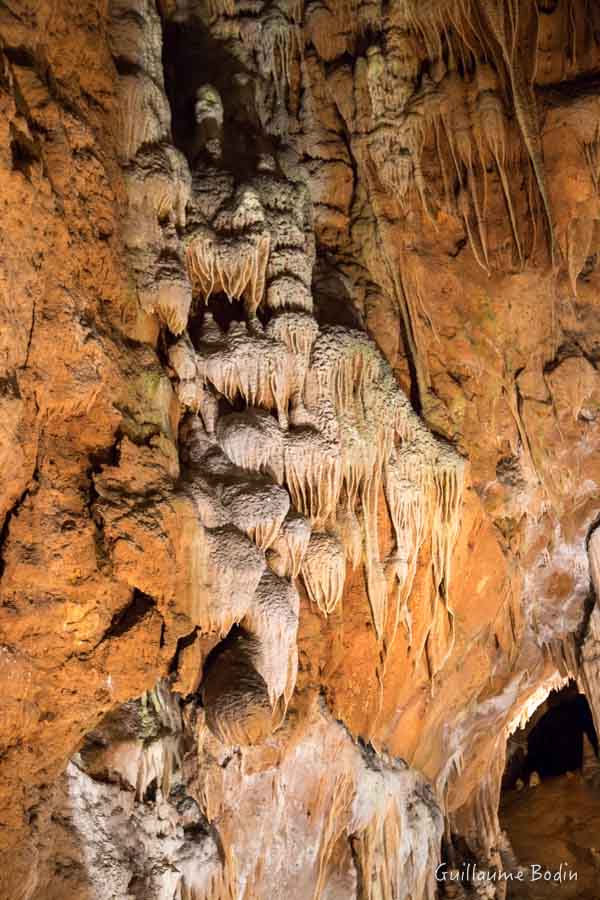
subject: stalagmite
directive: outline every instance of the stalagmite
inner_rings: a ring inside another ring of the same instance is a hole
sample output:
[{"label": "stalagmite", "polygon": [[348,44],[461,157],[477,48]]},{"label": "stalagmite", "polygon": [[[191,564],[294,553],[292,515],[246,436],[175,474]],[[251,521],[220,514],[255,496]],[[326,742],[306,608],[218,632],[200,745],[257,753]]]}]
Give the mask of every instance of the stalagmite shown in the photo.
[{"label": "stalagmite", "polygon": [[346,559],[343,545],[334,535],[323,532],[315,532],[311,536],[301,569],[302,576],[310,598],[324,614],[328,615],[333,612],[341,600],[344,586],[346,567]]}]

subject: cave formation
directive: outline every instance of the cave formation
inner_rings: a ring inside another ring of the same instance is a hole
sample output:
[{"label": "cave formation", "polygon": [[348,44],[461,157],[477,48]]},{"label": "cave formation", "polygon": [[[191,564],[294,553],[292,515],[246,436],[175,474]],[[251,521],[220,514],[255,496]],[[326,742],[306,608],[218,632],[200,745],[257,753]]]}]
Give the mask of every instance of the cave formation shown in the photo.
[{"label": "cave formation", "polygon": [[[580,898],[595,900],[600,654],[600,402],[598,305],[600,233],[600,12],[591,0],[111,0],[11,0],[0,7],[0,666],[0,900],[417,900],[521,897],[498,878],[555,852],[581,867]],[[458,884],[437,879],[439,868],[470,874]]]}]

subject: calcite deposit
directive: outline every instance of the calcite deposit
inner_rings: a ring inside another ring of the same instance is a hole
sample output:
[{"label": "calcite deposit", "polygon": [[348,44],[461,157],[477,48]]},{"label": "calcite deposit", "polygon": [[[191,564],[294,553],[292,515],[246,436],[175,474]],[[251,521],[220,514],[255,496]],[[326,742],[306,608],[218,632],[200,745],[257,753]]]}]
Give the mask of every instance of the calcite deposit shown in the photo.
[{"label": "calcite deposit", "polygon": [[[600,299],[600,11],[590,0],[85,0],[8,0],[0,15],[0,899],[32,900],[428,900],[459,895],[435,880],[437,866],[474,861],[491,876],[516,862],[498,816],[507,742],[556,689],[572,680],[586,696],[600,729],[600,536]],[[504,900],[504,887],[491,880],[476,895]]]}]

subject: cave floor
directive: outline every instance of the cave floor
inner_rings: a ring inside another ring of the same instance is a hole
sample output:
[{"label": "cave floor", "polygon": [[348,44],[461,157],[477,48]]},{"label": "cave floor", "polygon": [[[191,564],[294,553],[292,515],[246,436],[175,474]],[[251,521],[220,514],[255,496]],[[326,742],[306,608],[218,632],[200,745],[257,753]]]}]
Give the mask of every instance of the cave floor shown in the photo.
[{"label": "cave floor", "polygon": [[[600,785],[593,786],[578,773],[546,779],[536,787],[527,787],[519,792],[514,790],[503,793],[500,811],[501,825],[508,835],[520,866],[525,868],[523,882],[510,882],[508,889],[508,900],[600,900]],[[555,874],[563,863],[563,873],[578,872],[577,881],[569,881],[565,873],[561,881],[532,880],[532,870],[537,875],[547,870]],[[531,870],[537,864],[541,869]]]}]

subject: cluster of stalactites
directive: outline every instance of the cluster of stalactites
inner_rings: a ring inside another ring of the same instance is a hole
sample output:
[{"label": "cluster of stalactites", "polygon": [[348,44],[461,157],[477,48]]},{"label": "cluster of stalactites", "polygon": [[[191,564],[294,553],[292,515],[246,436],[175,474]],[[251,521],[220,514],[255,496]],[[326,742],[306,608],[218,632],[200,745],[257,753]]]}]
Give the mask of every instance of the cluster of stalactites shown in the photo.
[{"label": "cluster of stalactites", "polygon": [[[387,764],[372,760],[358,786],[351,808],[351,820],[346,830],[355,835],[356,856],[368,900],[409,900],[414,897],[432,900],[437,895],[434,871],[431,861],[437,859],[443,824],[442,816],[428,787],[424,784],[417,786],[414,772],[389,760]],[[384,846],[386,852],[377,851]]]},{"label": "cluster of stalactites", "polygon": [[[549,17],[532,3],[529,8],[512,0],[506,4],[491,0],[441,0],[426,4],[405,0],[394,9],[395,25],[384,28],[380,42],[371,45],[359,65],[370,102],[371,125],[365,141],[381,182],[395,195],[402,209],[406,210],[414,187],[428,217],[433,217],[436,206],[448,209],[461,218],[476,261],[488,272],[491,266],[487,229],[488,178],[492,167],[497,173],[505,203],[517,262],[522,265],[527,254],[533,252],[537,233],[546,226],[551,254],[555,252],[554,225],[543,161],[542,145],[532,81],[541,70],[535,56],[545,59],[543,25],[560,34],[560,22],[548,27]],[[537,197],[530,184],[526,195],[531,219],[530,246],[525,247],[525,235],[515,208],[515,191],[511,190],[510,168],[522,171],[523,161],[529,156]],[[431,139],[438,158],[441,185],[440,196],[434,196],[433,185],[425,182],[420,164],[426,141]],[[582,32],[582,22],[573,27],[577,15],[573,8],[567,17],[574,44],[567,55],[576,58],[576,33]],[[419,46],[423,46],[429,63],[420,70]],[[535,25],[539,25],[537,46],[528,43]],[[509,117],[505,103],[508,95],[516,116]],[[524,55],[523,47],[531,49],[531,58]],[[562,9],[557,17],[566,18]]]},{"label": "cluster of stalactites", "polygon": [[[460,74],[452,59],[448,66],[441,56],[432,67],[431,72],[418,83],[415,76],[410,95],[406,76],[390,86],[391,96],[384,102],[386,87],[391,79],[379,79],[381,51],[368,55],[367,76],[370,92],[374,125],[369,141],[370,154],[377,165],[380,178],[398,200],[402,208],[406,209],[414,185],[426,215],[432,216],[435,204],[431,189],[425,184],[421,164],[427,130],[432,129],[443,189],[437,203],[455,211],[463,220],[471,248],[478,263],[487,271],[490,265],[486,227],[489,168],[495,166],[503,193],[518,259],[523,263],[523,249],[507,172],[509,164],[520,161],[521,153],[510,126],[503,99],[503,91],[499,76],[491,64],[483,60],[477,63],[473,77],[468,80]],[[456,199],[454,185],[460,185]]]},{"label": "cluster of stalactites", "polygon": [[[450,448],[441,445],[422,425],[373,342],[363,332],[337,327],[319,329],[308,314],[286,313],[272,319],[267,328],[248,329],[245,323],[234,323],[223,333],[207,313],[196,351],[185,336],[171,348],[171,363],[179,379],[178,391],[181,401],[202,414],[226,456],[243,471],[268,477],[288,491],[292,507],[313,527],[312,539],[306,531],[296,545],[305,553],[301,573],[310,598],[326,615],[331,613],[341,601],[348,560],[354,566],[364,561],[369,599],[377,635],[382,636],[389,621],[408,620],[408,601],[415,574],[418,554],[427,533],[431,534],[432,576],[436,595],[447,604],[451,557],[458,530],[464,471],[463,462]],[[275,571],[296,577],[300,569],[291,541],[282,537],[282,519],[267,527],[254,526],[253,535],[263,550],[277,547]],[[379,495],[384,489],[397,546],[388,560],[381,560],[378,531]],[[218,415],[219,395],[231,403],[241,397],[248,406],[245,411]],[[201,412],[209,396],[211,415]],[[277,412],[280,424],[264,408]]]},{"label": "cluster of stalactites", "polygon": [[[209,436],[196,414],[186,417],[180,435],[185,474],[182,490],[192,502],[202,528],[195,548],[196,578],[203,588],[200,608],[189,611],[193,622],[205,633],[218,633],[225,639],[220,653],[207,665],[203,685],[209,725],[217,736],[229,743],[253,743],[264,738],[280,722],[295,687],[297,668],[298,593],[292,579],[301,566],[308,539],[301,540],[302,527],[291,512],[288,492],[268,477],[239,468],[218,444],[227,448],[228,416],[220,418],[216,434]],[[267,560],[279,558],[285,548],[288,552],[277,572],[268,569]],[[261,410],[244,414],[265,420],[271,418]],[[239,431],[234,421],[229,432],[234,439]],[[230,677],[233,670],[240,678]]]},{"label": "cluster of stalactites", "polygon": [[187,246],[187,261],[188,271],[192,285],[208,300],[213,293],[225,293],[230,300],[239,297],[244,298],[249,316],[254,316],[264,294],[265,274],[269,253],[269,234],[245,236],[231,240],[216,240],[210,236],[203,239],[196,239]]},{"label": "cluster of stalactites", "polygon": [[[259,306],[278,313],[312,313],[311,277],[315,250],[306,185],[293,174],[295,163],[285,151],[278,153],[279,167],[287,173],[284,177],[277,173],[277,161],[269,154],[260,154],[256,174],[237,188],[232,177],[214,166],[199,166],[194,176],[187,220],[186,250],[188,271],[195,297],[204,301],[223,292],[229,299],[244,299],[248,322],[253,323]],[[288,337],[293,340],[307,329],[288,318]],[[280,319],[282,334],[286,331]]]},{"label": "cluster of stalactites", "polygon": [[186,206],[190,196],[191,178],[186,159],[171,143],[171,114],[164,86],[162,62],[162,37],[160,20],[154,3],[149,0],[134,4],[129,0],[111,0],[109,36],[112,51],[123,73],[118,76],[120,127],[118,135],[118,152],[123,169],[128,202],[124,220],[123,237],[135,279],[135,284],[141,308],[147,313],[154,314],[176,335],[186,328],[191,302],[191,289],[186,275],[183,249],[178,233],[185,225]]}]

